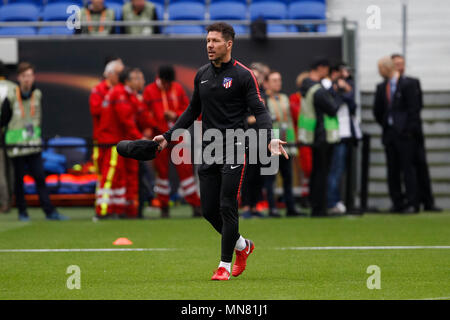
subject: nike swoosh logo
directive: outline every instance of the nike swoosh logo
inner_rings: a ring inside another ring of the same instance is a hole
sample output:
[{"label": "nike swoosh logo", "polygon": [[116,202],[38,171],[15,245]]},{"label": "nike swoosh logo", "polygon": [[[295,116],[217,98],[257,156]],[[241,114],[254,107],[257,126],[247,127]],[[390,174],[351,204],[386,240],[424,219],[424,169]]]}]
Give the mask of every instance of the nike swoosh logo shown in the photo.
[{"label": "nike swoosh logo", "polygon": [[248,249],[246,253],[247,254],[249,254],[251,247],[250,242],[248,242]]},{"label": "nike swoosh logo", "polygon": [[205,81],[201,81],[201,84],[208,82],[208,80],[203,80]]},{"label": "nike swoosh logo", "polygon": [[232,166],[229,168],[234,169],[240,166],[241,165],[236,165],[238,166]]}]

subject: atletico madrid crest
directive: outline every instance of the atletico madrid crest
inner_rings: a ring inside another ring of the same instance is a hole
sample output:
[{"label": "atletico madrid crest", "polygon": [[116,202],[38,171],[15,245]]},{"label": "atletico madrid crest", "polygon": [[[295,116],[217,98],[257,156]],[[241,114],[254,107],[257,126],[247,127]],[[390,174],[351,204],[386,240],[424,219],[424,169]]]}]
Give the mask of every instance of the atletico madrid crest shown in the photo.
[{"label": "atletico madrid crest", "polygon": [[228,89],[229,88],[231,87],[232,83],[232,78],[225,77],[223,81],[223,84],[224,88]]}]

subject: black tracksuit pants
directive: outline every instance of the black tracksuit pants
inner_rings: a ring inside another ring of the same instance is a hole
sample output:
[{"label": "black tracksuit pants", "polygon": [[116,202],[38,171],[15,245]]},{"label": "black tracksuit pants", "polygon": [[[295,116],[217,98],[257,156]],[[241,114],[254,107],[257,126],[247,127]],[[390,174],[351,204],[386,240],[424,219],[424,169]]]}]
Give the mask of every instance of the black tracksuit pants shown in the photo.
[{"label": "black tracksuit pants", "polygon": [[428,165],[426,157],[425,139],[422,132],[416,139],[415,137],[414,158],[414,163],[416,168],[417,176],[418,198],[417,205],[423,204],[425,209],[431,208],[435,205]]},{"label": "black tracksuit pants", "polygon": [[327,216],[327,189],[328,176],[330,168],[334,145],[324,142],[312,145],[312,170],[310,178],[310,200],[312,212],[311,213],[312,216]]},{"label": "black tracksuit pants", "polygon": [[41,155],[41,153],[31,154],[31,155],[15,157],[11,158],[14,166],[14,189],[16,198],[16,202],[19,214],[27,215],[27,207],[25,199],[24,182],[23,180],[27,169],[33,178],[34,178],[37,191],[42,208],[46,215],[48,215],[55,211],[55,207],[50,203],[49,194],[45,181],[45,177]]},{"label": "black tracksuit pants", "polygon": [[245,174],[247,158],[246,156],[244,164],[202,164],[198,171],[200,187],[202,211],[203,215],[222,236],[221,247],[221,261],[226,262],[231,262],[236,242],[240,238],[239,229],[238,197]]}]

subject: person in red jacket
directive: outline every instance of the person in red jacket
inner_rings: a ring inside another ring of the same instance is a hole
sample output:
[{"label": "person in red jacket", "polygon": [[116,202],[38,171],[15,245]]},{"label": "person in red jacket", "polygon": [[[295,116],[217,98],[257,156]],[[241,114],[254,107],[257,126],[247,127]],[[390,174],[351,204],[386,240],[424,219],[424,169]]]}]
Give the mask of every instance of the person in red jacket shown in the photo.
[{"label": "person in red jacket", "polygon": [[121,58],[116,58],[106,63],[104,73],[103,75],[104,79],[92,89],[89,99],[90,111],[92,117],[93,131],[93,141],[94,145],[92,159],[93,157],[93,164],[97,174],[99,175],[100,171],[99,164],[103,155],[103,149],[95,145],[98,143],[100,116],[105,96],[111,88],[118,83],[118,76],[124,67]]},{"label": "person in red jacket", "polygon": [[[161,66],[158,71],[158,75],[157,79],[146,87],[143,94],[144,100],[155,119],[158,125],[154,133],[156,135],[164,133],[171,128],[179,116],[182,114],[189,104],[189,100],[182,86],[175,81],[175,72],[172,66]],[[161,204],[161,209],[162,217],[169,217],[169,209],[168,205],[170,192],[169,173],[170,148],[166,148],[161,151],[154,161],[154,165],[158,175],[155,187],[155,192]],[[191,164],[182,163],[175,166],[180,180],[180,192],[185,199],[193,208],[195,216],[201,216],[200,201],[197,185],[193,173],[193,168]]]},{"label": "person in red jacket", "polygon": [[[132,101],[133,100],[134,92],[130,85],[130,80],[131,70],[127,68],[119,74],[119,83],[112,88],[106,95],[101,114],[100,120],[98,142],[101,144],[112,144],[113,146],[105,150],[101,175],[99,198],[97,198],[96,212],[99,217],[103,217],[113,215],[133,217],[137,215],[137,210],[135,212],[135,205],[137,207],[136,199],[131,199],[127,193],[127,180],[132,180],[127,175],[127,164],[124,157],[119,157],[115,145],[122,140],[136,140],[144,138],[137,125],[137,117],[136,108]],[[133,167],[129,170],[133,171]]]},{"label": "person in red jacket", "polygon": [[[312,149],[308,146],[299,146],[299,154],[298,158],[300,167],[303,173],[303,176],[302,197],[303,198],[307,199],[309,192],[309,178],[311,174],[312,168]],[[301,107],[301,95],[299,91],[298,91],[290,95],[290,105],[291,115],[294,122],[296,136],[298,136],[298,118],[300,113]],[[300,88],[303,81],[305,79],[308,77],[308,72],[302,72],[297,76],[296,83],[296,87]]]}]

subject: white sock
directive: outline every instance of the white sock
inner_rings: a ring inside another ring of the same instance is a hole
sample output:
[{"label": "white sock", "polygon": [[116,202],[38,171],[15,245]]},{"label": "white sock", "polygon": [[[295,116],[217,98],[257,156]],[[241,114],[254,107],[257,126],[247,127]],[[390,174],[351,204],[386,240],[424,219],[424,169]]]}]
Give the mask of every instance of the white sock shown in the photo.
[{"label": "white sock", "polygon": [[229,272],[230,272],[231,268],[231,262],[226,262],[220,261],[219,266],[218,268],[223,267]]},{"label": "white sock", "polygon": [[246,239],[241,236],[240,236],[238,240],[236,242],[235,249],[239,251],[241,251],[245,249],[247,245],[247,244],[245,240]]}]

